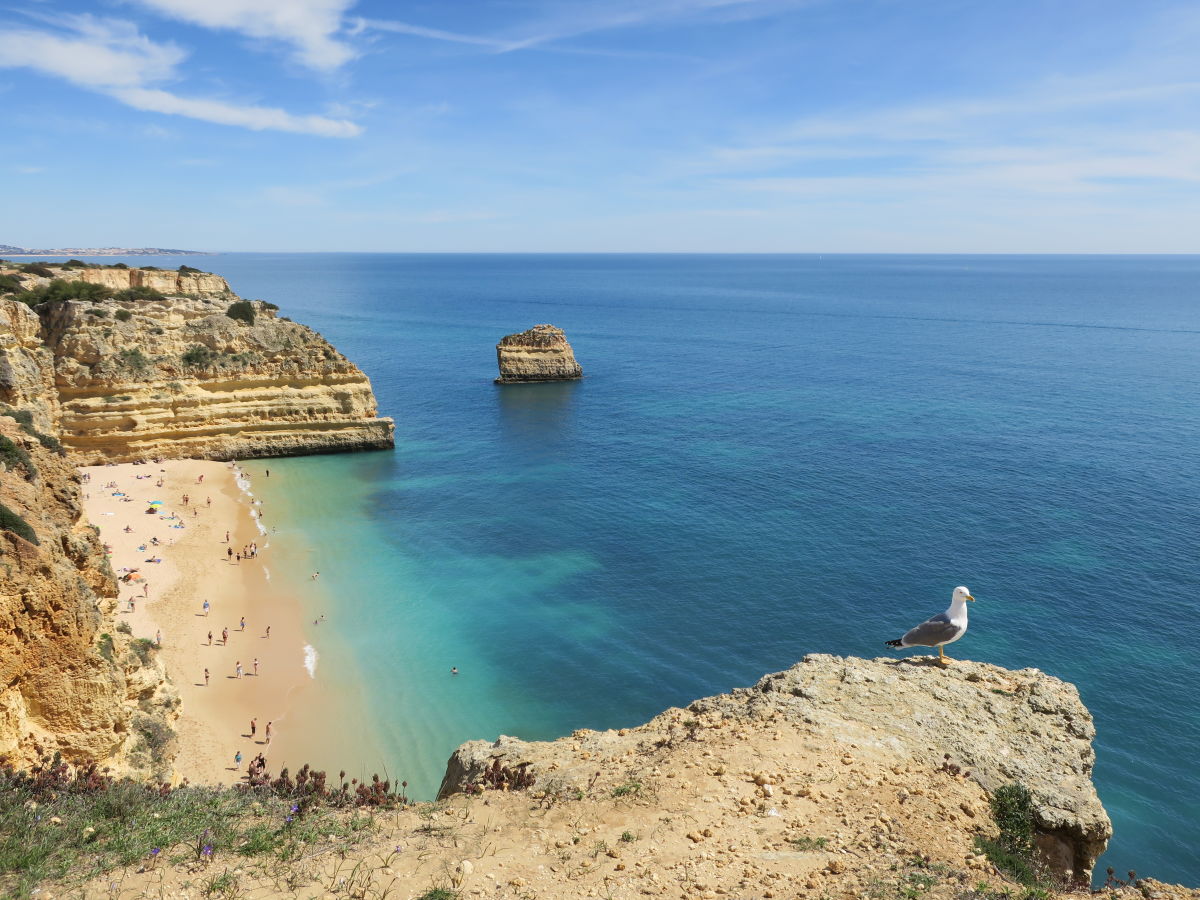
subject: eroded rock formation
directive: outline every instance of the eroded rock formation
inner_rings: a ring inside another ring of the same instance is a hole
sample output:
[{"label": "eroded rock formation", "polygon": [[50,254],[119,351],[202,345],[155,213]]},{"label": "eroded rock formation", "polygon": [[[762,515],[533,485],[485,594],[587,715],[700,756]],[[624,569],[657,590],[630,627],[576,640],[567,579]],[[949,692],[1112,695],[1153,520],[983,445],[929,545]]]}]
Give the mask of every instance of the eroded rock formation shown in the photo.
[{"label": "eroded rock formation", "polygon": [[[392,419],[379,417],[369,379],[358,368],[313,330],[277,316],[274,304],[238,300],[221,277],[207,273],[115,268],[53,269],[50,278],[11,267],[0,272],[20,278],[26,291],[58,281],[85,281],[113,291],[157,291],[167,296],[149,299],[121,296],[95,301],[63,300],[39,304],[36,316],[23,304],[0,298],[0,387],[15,396],[14,404],[36,409],[44,427],[55,430],[80,463],[119,462],[161,456],[227,459],[389,448],[394,444]],[[227,314],[236,303],[241,319]]]},{"label": "eroded rock formation", "polygon": [[496,347],[499,373],[496,383],[521,383],[580,379],[583,374],[562,329],[548,324],[540,324],[524,332],[505,336]]},{"label": "eroded rock formation", "polygon": [[[35,306],[0,296],[0,755],[22,765],[58,751],[69,762],[99,761],[116,771],[139,775],[165,774],[170,760],[178,700],[150,646],[118,630],[114,616],[117,586],[93,527],[83,522],[75,465],[165,456],[225,459],[392,447],[392,420],[379,417],[368,378],[317,333],[277,316],[273,304],[238,300],[221,277],[200,272],[108,267],[72,268],[38,265],[0,267],[0,291],[43,300]],[[54,283],[82,281],[104,288],[96,301],[52,299]]]},{"label": "eroded rock formation", "polygon": [[78,481],[73,464],[53,449],[53,439],[0,412],[0,500],[5,518],[0,533],[0,755],[22,765],[58,751],[69,762],[101,761],[114,770],[138,775],[163,774],[168,760],[179,699],[150,647],[115,629],[117,586],[94,528],[82,520]]},{"label": "eroded rock formation", "polygon": [[[756,686],[693,702],[685,712],[670,710],[645,725],[627,731],[583,732],[552,742],[529,743],[502,736],[497,742],[474,741],[461,746],[450,759],[439,797],[451,796],[465,784],[481,781],[497,759],[512,769],[525,762],[539,775],[539,786],[551,783],[564,792],[585,791],[596,776],[596,759],[621,759],[688,736],[678,723],[691,720],[693,730],[757,731],[773,720],[798,726],[791,739],[815,752],[825,745],[888,770],[893,766],[970,772],[970,779],[989,792],[1016,781],[1032,791],[1039,845],[1052,868],[1073,879],[1086,880],[1111,835],[1111,825],[1090,779],[1094,760],[1092,719],[1073,686],[1035,670],[1010,671],[987,664],[957,661],[947,669],[925,664],[925,659],[867,660],[812,654],[788,670],[763,677]],[[830,773],[796,770],[787,775],[797,783],[826,780]],[[922,804],[913,801],[908,810],[925,813]],[[791,745],[775,747],[782,755]]]}]

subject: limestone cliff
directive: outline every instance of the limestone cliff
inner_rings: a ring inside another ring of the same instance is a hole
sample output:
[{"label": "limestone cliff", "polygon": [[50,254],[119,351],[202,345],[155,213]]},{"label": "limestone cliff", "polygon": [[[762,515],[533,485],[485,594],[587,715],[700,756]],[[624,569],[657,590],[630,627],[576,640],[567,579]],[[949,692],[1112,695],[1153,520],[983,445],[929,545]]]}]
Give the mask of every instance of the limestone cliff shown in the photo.
[{"label": "limestone cliff", "polygon": [[31,405],[36,401],[45,426],[53,426],[80,463],[118,462],[164,456],[222,459],[291,455],[393,447],[393,420],[380,417],[368,378],[313,330],[277,316],[274,304],[242,301],[230,292],[224,279],[207,273],[100,267],[66,269],[29,266],[0,271],[19,280],[25,292],[43,290],[57,281],[85,281],[104,290],[97,299],[49,299],[35,306],[40,320],[36,335],[29,313],[14,302],[1,300],[0,353],[7,343],[36,351],[39,342],[53,361],[50,381],[34,385],[34,372],[16,372],[5,358],[0,358],[0,390],[7,383]]},{"label": "limestone cliff", "polygon": [[[785,722],[797,727],[786,743],[773,747],[778,755],[803,746],[841,748],[853,761],[868,760],[885,770],[893,766],[969,773],[970,779],[989,792],[1011,782],[1021,782],[1032,791],[1039,846],[1052,869],[1072,879],[1086,880],[1113,831],[1090,778],[1094,761],[1092,720],[1073,686],[1035,670],[1010,671],[986,664],[958,661],[944,670],[923,658],[867,660],[813,654],[786,671],[764,676],[755,687],[692,702],[685,714],[671,709],[646,725],[626,731],[582,732],[550,743],[528,743],[510,738],[466,743],[451,757],[439,796],[446,797],[482,779],[496,760],[513,769],[523,762],[539,775],[539,784],[568,792],[585,789],[595,778],[598,759],[617,760],[650,752],[654,747],[722,729],[725,736],[762,729],[764,722]],[[794,785],[823,781],[830,774],[795,766],[773,782]],[[907,809],[915,814],[922,804],[914,800]]]},{"label": "limestone cliff", "polygon": [[[162,771],[170,749],[178,700],[150,646],[135,641],[115,628],[116,585],[94,528],[81,519],[78,479],[73,466],[54,447],[54,438],[0,413],[0,527],[0,746],[0,755],[22,764],[59,751],[68,762],[100,761],[116,771],[145,775]],[[9,390],[4,399],[19,399]]]},{"label": "limestone cliff", "polygon": [[550,324],[542,324],[520,333],[505,336],[496,347],[499,373],[496,383],[521,383],[580,379],[583,373],[562,330]]},{"label": "limestone cliff", "polygon": [[[945,670],[922,658],[870,660],[813,655],[784,672],[765,676],[754,686],[666,711],[640,727],[602,732],[582,730],[554,742],[472,741],[452,755],[439,801],[377,813],[359,845],[348,847],[344,833],[319,833],[282,870],[275,856],[237,859],[238,888],[246,896],[333,896],[383,896],[571,900],[638,900],[649,896],[699,900],[1006,900],[1088,900],[1087,874],[1111,829],[1090,782],[1092,723],[1073,686],[1034,670],[1009,671],[990,665],[957,661]],[[1038,889],[1012,882],[982,850],[998,832],[988,793],[1013,780],[1032,789],[1039,828],[1064,883],[1043,879]],[[98,897],[117,879],[126,898],[181,895],[205,869],[193,862],[98,877],[89,887]],[[1200,893],[1142,878],[1130,886],[1114,882],[1104,893],[1109,900],[1200,900]]]},{"label": "limestone cliff", "polygon": [[230,458],[392,447],[392,421],[378,416],[369,381],[361,371],[312,330],[277,316],[271,303],[239,301],[221,277],[196,271],[27,264],[1,267],[0,316],[0,754],[21,764],[58,751],[70,762],[98,761],[118,771],[141,775],[165,772],[171,755],[177,700],[149,644],[117,629],[114,615],[117,586],[93,528],[82,521],[75,465],[163,456]]}]

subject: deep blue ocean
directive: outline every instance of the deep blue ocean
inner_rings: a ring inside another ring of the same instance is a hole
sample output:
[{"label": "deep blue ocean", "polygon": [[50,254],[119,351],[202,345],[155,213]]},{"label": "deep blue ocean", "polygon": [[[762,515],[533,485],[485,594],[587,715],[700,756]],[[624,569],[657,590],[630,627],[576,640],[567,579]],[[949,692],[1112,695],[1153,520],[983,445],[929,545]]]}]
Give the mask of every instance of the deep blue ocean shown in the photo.
[{"label": "deep blue ocean", "polygon": [[[279,303],[282,313],[315,328],[371,375],[383,414],[396,418],[397,452],[273,461],[267,513],[281,511],[279,544],[292,547],[294,573],[320,568],[328,602],[318,670],[373,722],[374,738],[345,727],[344,754],[366,753],[431,797],[450,751],[461,741],[504,733],[532,739],[640,723],[670,705],[748,684],[813,652],[872,657],[890,654],[883,642],[946,606],[956,584],[972,589],[971,632],[950,653],[1013,668],[1035,667],[1077,684],[1098,726],[1096,782],[1117,834],[1099,866],[1200,885],[1200,714],[1196,707],[1200,610],[1200,257],[234,254],[177,260],[225,274],[238,294]],[[545,321],[564,328],[587,375],[580,383],[495,387],[497,339]]]}]

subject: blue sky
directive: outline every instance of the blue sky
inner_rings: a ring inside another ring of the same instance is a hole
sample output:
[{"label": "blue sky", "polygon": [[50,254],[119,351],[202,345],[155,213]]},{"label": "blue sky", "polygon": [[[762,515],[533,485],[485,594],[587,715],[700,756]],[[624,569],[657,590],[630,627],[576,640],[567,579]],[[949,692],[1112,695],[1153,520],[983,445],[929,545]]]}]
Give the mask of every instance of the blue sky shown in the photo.
[{"label": "blue sky", "polygon": [[0,242],[31,246],[162,246],[214,250],[899,252],[1196,252],[1200,243],[1200,4],[1149,0],[616,0],[387,3],[349,0],[114,0],[105,4],[20,0],[0,13],[0,190]]}]

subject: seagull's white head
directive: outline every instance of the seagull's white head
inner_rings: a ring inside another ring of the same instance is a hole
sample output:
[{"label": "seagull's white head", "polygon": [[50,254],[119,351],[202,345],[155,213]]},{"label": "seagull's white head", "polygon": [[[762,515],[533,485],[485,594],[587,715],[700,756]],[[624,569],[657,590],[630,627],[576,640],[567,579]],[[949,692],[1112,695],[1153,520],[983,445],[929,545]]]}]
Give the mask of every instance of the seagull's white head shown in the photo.
[{"label": "seagull's white head", "polygon": [[975,602],[975,598],[971,594],[968,588],[964,586],[955,587],[952,598],[954,602],[967,601]]}]

